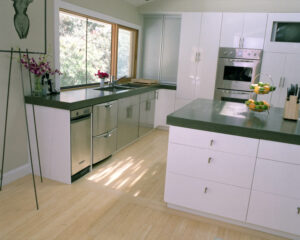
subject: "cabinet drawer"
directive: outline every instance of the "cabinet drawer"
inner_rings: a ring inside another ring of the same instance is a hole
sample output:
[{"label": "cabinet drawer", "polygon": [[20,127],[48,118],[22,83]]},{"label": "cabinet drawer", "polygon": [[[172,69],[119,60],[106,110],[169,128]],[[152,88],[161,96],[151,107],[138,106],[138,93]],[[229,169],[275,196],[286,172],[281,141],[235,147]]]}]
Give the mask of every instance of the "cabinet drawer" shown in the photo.
[{"label": "cabinet drawer", "polygon": [[250,156],[256,156],[259,140],[249,138],[217,133],[207,131],[197,130],[179,127],[172,126],[170,129],[169,141],[173,143],[177,143],[192,146],[214,150],[245,155]]},{"label": "cabinet drawer", "polygon": [[258,159],[256,164],[253,188],[255,190],[272,193],[284,195],[288,197],[296,198],[300,199],[300,190],[299,192],[300,186],[300,165],[287,164],[285,163],[267,160],[262,159]]},{"label": "cabinet drawer", "polygon": [[117,101],[112,101],[114,102],[108,102],[103,104],[95,105],[93,108],[93,136],[96,136],[107,132],[117,127],[117,116],[118,106]]},{"label": "cabinet drawer", "polygon": [[258,157],[266,159],[274,160],[291,163],[298,164],[300,165],[300,145],[282,143],[278,142],[263,140],[261,140],[259,145],[258,156]]},{"label": "cabinet drawer", "polygon": [[300,235],[300,212],[299,214],[300,201],[279,196],[255,191],[253,191],[251,195],[250,203],[248,212],[247,221],[249,223],[262,226],[281,231],[293,234]]},{"label": "cabinet drawer", "polygon": [[93,137],[93,164],[94,164],[108,157],[113,153],[116,151],[117,141],[117,130],[115,129],[105,134],[95,137]]},{"label": "cabinet drawer", "polygon": [[140,95],[140,100],[141,102],[149,100],[155,99],[155,91],[151,91]]},{"label": "cabinet drawer", "polygon": [[128,98],[123,98],[118,100],[119,109],[122,108],[139,104],[140,99],[139,97],[141,96],[137,95],[136,96],[126,97]]},{"label": "cabinet drawer", "polygon": [[250,190],[240,188],[222,184],[215,183],[194,178],[192,178],[167,172],[164,198],[166,202],[191,209],[206,212],[212,214],[242,221],[245,221],[250,192]]},{"label": "cabinet drawer", "polygon": [[230,153],[217,152],[206,149],[202,149],[170,143],[169,145],[168,154],[167,170],[176,173],[183,174],[189,176],[202,178],[232,185],[249,188],[250,190],[252,181],[255,162],[256,158],[239,155],[230,154]]}]

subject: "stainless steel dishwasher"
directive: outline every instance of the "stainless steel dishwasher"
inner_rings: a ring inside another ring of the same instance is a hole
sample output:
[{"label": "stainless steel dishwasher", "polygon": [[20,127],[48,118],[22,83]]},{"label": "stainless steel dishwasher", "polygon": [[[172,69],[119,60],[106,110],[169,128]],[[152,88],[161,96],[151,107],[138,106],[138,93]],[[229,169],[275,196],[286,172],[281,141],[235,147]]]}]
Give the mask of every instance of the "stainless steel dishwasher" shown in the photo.
[{"label": "stainless steel dishwasher", "polygon": [[93,165],[107,158],[113,154],[116,150],[117,134],[117,117],[118,105],[117,101],[112,101],[114,102],[109,102],[93,106]]},{"label": "stainless steel dishwasher", "polygon": [[77,179],[88,172],[89,172],[89,168],[91,164],[91,107],[81,109],[72,111],[71,112],[71,151],[72,181]]}]

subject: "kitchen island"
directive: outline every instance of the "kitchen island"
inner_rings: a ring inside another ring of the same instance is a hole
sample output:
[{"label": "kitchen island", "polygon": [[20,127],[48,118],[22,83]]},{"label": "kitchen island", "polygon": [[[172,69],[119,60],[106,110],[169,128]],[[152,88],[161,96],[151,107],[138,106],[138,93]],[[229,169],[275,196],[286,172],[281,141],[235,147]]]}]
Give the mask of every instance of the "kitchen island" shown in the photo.
[{"label": "kitchen island", "polygon": [[271,108],[269,113],[263,113],[249,112],[245,104],[198,99],[168,116],[167,123],[171,125],[170,130],[165,191],[165,200],[169,207],[221,220],[294,239],[300,239],[300,174],[300,123],[282,120],[283,108]]}]

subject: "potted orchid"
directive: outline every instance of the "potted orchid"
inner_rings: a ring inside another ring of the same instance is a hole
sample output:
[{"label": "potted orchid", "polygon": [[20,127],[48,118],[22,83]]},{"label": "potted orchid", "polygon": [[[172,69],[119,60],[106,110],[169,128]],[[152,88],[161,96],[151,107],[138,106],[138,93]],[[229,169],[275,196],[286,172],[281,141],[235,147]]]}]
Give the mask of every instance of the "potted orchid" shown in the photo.
[{"label": "potted orchid", "polygon": [[105,72],[101,72],[99,69],[98,72],[94,75],[97,76],[100,78],[100,86],[101,88],[104,87],[104,83],[105,79],[109,77],[109,74]]},{"label": "potted orchid", "polygon": [[61,75],[62,73],[57,69],[52,69],[48,60],[47,62],[46,56],[40,56],[37,61],[33,58],[29,58],[29,60],[27,55],[23,55],[23,58],[20,60],[23,66],[31,72],[34,76],[34,86],[33,95],[39,96],[42,95],[46,95],[48,86],[46,81],[43,80],[46,79],[44,78],[49,79],[49,75],[53,75],[57,74]]}]

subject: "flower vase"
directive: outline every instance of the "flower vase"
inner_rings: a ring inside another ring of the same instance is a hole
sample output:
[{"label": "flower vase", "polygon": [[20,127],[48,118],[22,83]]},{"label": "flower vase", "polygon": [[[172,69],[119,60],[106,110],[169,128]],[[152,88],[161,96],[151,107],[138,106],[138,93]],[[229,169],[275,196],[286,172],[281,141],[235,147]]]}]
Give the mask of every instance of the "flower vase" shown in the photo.
[{"label": "flower vase", "polygon": [[43,91],[42,80],[41,81],[42,76],[39,76],[35,75],[34,78],[34,84],[33,95],[36,96],[42,96]]},{"label": "flower vase", "polygon": [[101,78],[100,81],[100,88],[103,88],[104,86],[105,78]]}]

